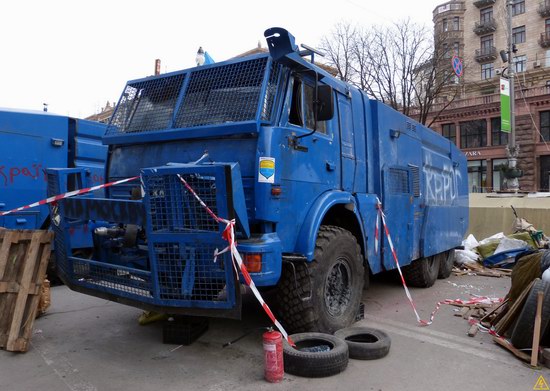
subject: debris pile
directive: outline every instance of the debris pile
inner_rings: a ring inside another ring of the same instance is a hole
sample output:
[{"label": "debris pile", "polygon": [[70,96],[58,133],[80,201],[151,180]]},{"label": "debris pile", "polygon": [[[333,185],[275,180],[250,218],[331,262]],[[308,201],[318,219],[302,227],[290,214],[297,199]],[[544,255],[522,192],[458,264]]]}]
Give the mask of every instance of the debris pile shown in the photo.
[{"label": "debris pile", "polygon": [[[534,251],[544,248],[548,248],[549,240],[542,231],[538,230],[531,224],[524,219],[518,217],[514,208],[514,213],[516,216],[513,226],[514,233],[510,235],[506,235],[502,232],[493,235],[478,242],[476,238],[471,234],[462,242],[462,248],[455,250],[455,275],[473,274],[477,275],[495,277],[503,277],[511,275],[511,269],[516,263],[520,257]],[[550,280],[550,270],[548,276]]]},{"label": "debris pile", "polygon": [[505,235],[501,232],[479,241],[471,234],[463,242],[463,248],[455,251],[455,275],[475,275],[501,277],[511,276],[511,287],[505,298],[497,302],[448,303],[462,308],[454,314],[468,320],[469,326],[468,335],[474,337],[479,330],[492,334],[494,342],[508,350],[517,357],[535,367],[539,364],[542,348],[550,346],[550,260],[549,239],[524,219],[518,217],[514,208],[515,219],[513,229],[515,233],[511,235]]}]

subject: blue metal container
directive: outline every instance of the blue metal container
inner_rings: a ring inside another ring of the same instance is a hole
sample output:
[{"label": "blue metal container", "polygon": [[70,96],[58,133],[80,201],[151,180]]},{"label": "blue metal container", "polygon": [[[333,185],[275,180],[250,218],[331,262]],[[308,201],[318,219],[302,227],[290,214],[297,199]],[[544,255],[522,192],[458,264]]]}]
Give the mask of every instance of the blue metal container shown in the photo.
[{"label": "blue metal container", "polygon": [[[0,109],[0,210],[8,210],[46,198],[47,179],[45,169],[51,167],[65,168],[76,167],[83,168],[86,172],[83,185],[96,185],[104,182],[105,174],[105,163],[107,156],[107,147],[101,144],[101,138],[105,133],[106,125],[95,122],[72,118],[39,111],[30,111],[6,109]],[[44,205],[36,208],[0,217],[0,226],[12,229],[36,229],[47,228],[50,224],[48,207]],[[91,236],[84,232],[90,227],[82,226],[71,229],[71,238],[74,248],[91,247]],[[76,188],[77,183],[69,183],[69,188]]]}]

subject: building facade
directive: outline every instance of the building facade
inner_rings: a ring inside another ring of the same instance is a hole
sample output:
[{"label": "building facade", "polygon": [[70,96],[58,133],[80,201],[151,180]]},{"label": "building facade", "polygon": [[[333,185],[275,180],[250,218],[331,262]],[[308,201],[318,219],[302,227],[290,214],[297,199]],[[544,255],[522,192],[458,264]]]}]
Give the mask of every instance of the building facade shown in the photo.
[{"label": "building facade", "polygon": [[511,61],[504,63],[499,52],[508,48],[506,0],[463,0],[444,3],[435,8],[433,14],[435,41],[441,43],[450,53],[447,65],[452,72],[451,57],[458,56],[463,64],[463,74],[452,81],[455,95],[441,97],[432,109],[431,127],[458,145],[468,157],[468,178],[471,192],[500,191],[503,184],[503,172],[506,168],[506,147],[509,141],[508,134],[500,131],[500,77],[507,74],[507,66],[513,66],[516,73],[515,88],[516,141],[520,149],[518,165],[524,174],[520,181],[520,189],[526,191],[549,191],[550,161],[550,0],[512,0],[512,38],[515,48]]}]

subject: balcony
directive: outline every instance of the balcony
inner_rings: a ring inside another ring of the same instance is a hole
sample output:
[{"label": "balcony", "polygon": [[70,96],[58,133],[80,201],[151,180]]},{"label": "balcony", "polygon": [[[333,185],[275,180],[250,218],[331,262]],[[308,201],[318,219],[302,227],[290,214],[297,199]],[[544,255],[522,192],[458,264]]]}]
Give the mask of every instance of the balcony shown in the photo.
[{"label": "balcony", "polygon": [[481,22],[476,22],[474,27],[473,32],[478,35],[482,35],[490,33],[495,32],[497,27],[495,20],[496,19],[490,18],[487,19],[479,21]]},{"label": "balcony", "polygon": [[539,40],[539,45],[543,48],[549,48],[550,46],[550,31],[545,31],[547,32],[541,33]]},{"label": "balcony", "polygon": [[542,17],[550,17],[550,0],[545,0],[539,4],[538,11],[539,15]]},{"label": "balcony", "polygon": [[473,2],[474,6],[475,6],[478,8],[482,8],[495,4],[496,0],[477,0]]},{"label": "balcony", "polygon": [[479,63],[483,63],[493,61],[497,58],[497,52],[496,47],[492,46],[486,46],[488,47],[483,47],[480,49],[476,49],[475,54],[475,60]]},{"label": "balcony", "polygon": [[438,16],[440,14],[446,13],[450,11],[462,12],[465,11],[465,5],[463,1],[459,1],[453,0],[446,3],[440,5],[435,8],[433,12],[433,16],[434,18]]}]

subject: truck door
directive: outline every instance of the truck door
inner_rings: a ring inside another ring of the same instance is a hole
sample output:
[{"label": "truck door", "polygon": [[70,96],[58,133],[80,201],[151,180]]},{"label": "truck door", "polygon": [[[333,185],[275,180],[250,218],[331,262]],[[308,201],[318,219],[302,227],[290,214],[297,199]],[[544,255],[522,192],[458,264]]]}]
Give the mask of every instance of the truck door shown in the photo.
[{"label": "truck door", "polygon": [[347,97],[339,93],[337,94],[340,135],[341,174],[341,186],[344,191],[352,191],[355,172],[355,165],[354,128],[351,103]]},{"label": "truck door", "polygon": [[[317,130],[313,133],[314,121],[313,108],[314,88],[315,84],[313,80],[301,74],[297,74],[290,78],[281,123],[289,141],[289,147],[284,146],[281,153],[281,158],[276,162],[277,168],[281,173],[280,179],[286,197],[296,201],[281,204],[281,216],[296,216],[292,219],[282,219],[281,227],[304,219],[312,202],[325,192],[340,188],[341,184],[340,149],[339,142],[337,105],[335,105],[334,117],[330,120],[317,122]],[[280,229],[279,233],[282,242],[291,244],[290,249],[294,246],[296,238],[291,229]]]}]

